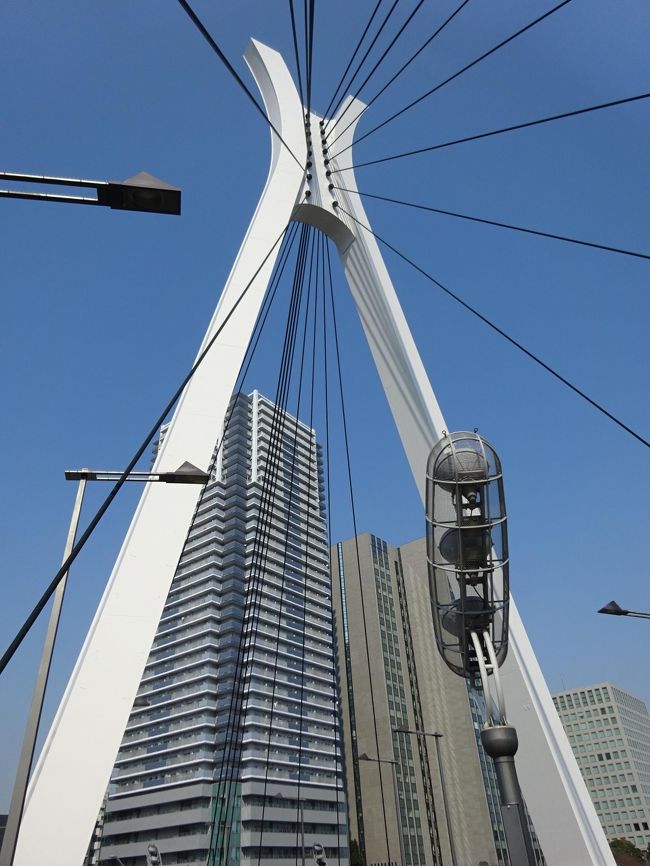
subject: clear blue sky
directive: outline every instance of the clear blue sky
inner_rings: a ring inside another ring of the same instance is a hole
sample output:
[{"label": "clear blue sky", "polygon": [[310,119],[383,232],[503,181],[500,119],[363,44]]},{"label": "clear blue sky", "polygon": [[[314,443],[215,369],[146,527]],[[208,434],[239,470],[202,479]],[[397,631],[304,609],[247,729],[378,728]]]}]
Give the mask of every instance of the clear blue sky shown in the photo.
[{"label": "clear blue sky", "polygon": [[[269,132],[174,0],[143,3],[22,0],[4,5],[0,18],[1,170],[121,180],[144,169],[184,189],[181,219],[0,199],[3,391],[0,637],[4,649],[59,564],[74,493],[62,470],[81,465],[122,468],[192,360],[265,181],[269,152]],[[596,616],[596,609],[612,598],[631,608],[648,609],[648,452],[387,252],[386,259],[450,429],[478,428],[499,450],[506,472],[514,592],[551,690],[608,679],[650,701],[648,666],[649,623]],[[650,263],[366,200],[366,208],[376,230],[647,437],[650,433],[648,331]],[[361,190],[649,252],[650,183],[648,177],[649,105],[644,102],[358,171]],[[649,90],[650,8],[645,0],[577,0],[358,147],[358,162]],[[423,534],[423,514],[353,309],[338,278],[359,528],[398,544]],[[363,118],[361,133],[553,5],[551,0],[472,0],[446,31]],[[51,718],[137,501],[131,489],[116,504],[72,572],[47,710]],[[286,2],[196,1],[196,9],[251,87],[241,55],[251,34],[280,50],[294,68]],[[374,2],[317,2],[313,108],[323,111]],[[0,680],[3,713],[0,810],[6,807],[43,629],[37,629]],[[415,26],[362,94],[368,99],[455,5],[447,1],[425,3]],[[246,383],[272,394],[278,344],[268,339]],[[333,538],[352,535],[346,491],[340,482],[332,493]],[[88,493],[86,517],[106,492],[96,484]],[[400,22],[415,3],[402,3]]]}]

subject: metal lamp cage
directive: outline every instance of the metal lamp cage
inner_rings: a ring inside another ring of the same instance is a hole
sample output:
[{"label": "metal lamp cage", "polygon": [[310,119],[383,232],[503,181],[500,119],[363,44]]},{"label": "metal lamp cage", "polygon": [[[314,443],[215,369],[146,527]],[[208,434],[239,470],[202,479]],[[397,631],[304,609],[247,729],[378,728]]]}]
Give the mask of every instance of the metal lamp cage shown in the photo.
[{"label": "metal lamp cage", "polygon": [[447,665],[460,676],[474,676],[479,670],[471,634],[475,631],[480,638],[486,631],[492,640],[498,665],[502,664],[507,654],[509,585],[507,524],[501,462],[491,445],[477,433],[458,432],[444,435],[430,453],[427,463],[426,488],[427,555],[433,621],[438,648]]}]

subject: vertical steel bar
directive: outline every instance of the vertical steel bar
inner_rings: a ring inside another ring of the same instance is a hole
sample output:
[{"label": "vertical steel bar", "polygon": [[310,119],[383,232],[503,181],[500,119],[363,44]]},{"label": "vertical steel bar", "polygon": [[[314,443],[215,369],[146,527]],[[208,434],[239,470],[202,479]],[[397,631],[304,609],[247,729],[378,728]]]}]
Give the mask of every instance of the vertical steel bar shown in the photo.
[{"label": "vertical steel bar", "polygon": [[[61,612],[67,580],[69,572],[66,572],[59,584],[54,595],[51,611],[25,731],[2,848],[0,854],[0,866],[12,866],[23,813],[27,788],[31,771],[38,731]],[[72,514],[63,559],[64,563],[73,548],[76,536],[86,483],[86,479],[80,479]]]}]

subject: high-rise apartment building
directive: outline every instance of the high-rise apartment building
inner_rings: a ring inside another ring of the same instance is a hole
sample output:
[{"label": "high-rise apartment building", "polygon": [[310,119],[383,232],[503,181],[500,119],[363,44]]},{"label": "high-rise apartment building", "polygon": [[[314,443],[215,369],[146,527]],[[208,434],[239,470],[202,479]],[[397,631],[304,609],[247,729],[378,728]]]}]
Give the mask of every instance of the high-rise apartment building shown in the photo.
[{"label": "high-rise apartment building", "polygon": [[144,866],[148,844],[156,844],[164,864],[295,866],[305,849],[322,844],[330,864],[348,864],[333,634],[331,586],[320,452],[314,431],[256,393],[234,397],[230,419],[217,452],[212,477],[202,494],[175,574],[116,761],[105,808],[98,857],[99,863]]},{"label": "high-rise apartment building", "polygon": [[[397,548],[372,535],[365,534],[334,546],[331,553],[345,750],[350,836],[360,844],[367,866],[397,862],[407,866],[437,866],[442,863],[495,865],[499,862],[493,833],[465,681],[450,671],[437,652],[432,622],[424,538]],[[436,741],[434,732],[444,735]]]},{"label": "high-rise apartment building", "polygon": [[650,844],[650,716],[645,702],[610,683],[606,682],[556,693],[553,699],[603,828],[608,839],[625,838],[644,851]]}]

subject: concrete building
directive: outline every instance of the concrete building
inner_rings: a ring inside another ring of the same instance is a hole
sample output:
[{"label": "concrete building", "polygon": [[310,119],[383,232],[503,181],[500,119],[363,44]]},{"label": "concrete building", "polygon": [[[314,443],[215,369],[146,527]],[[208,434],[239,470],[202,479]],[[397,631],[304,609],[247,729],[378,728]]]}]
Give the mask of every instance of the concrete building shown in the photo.
[{"label": "concrete building", "polygon": [[[464,866],[497,865],[498,860],[465,682],[447,668],[436,650],[430,606],[424,538],[396,548],[372,535],[366,534],[332,547],[333,595],[336,620],[351,839],[357,839],[368,866],[394,861],[409,866],[431,866],[453,862],[450,844],[454,846],[455,862]],[[397,728],[444,735],[438,742],[442,767],[438,763],[434,738],[398,732]],[[448,808],[446,812],[441,779],[441,770]]]},{"label": "concrete building", "polygon": [[347,866],[346,811],[340,755],[330,579],[320,451],[314,432],[256,392],[249,396],[238,394],[208,483],[199,502],[169,593],[112,774],[96,860],[108,866],[119,858],[125,866],[144,866],[147,844],[157,844],[164,864],[268,864],[292,866],[302,858],[302,847],[324,846],[329,862]]},{"label": "concrete building", "polygon": [[650,844],[650,716],[645,702],[610,683],[606,682],[556,693],[553,699],[603,828],[608,839],[625,838],[644,851]]}]

